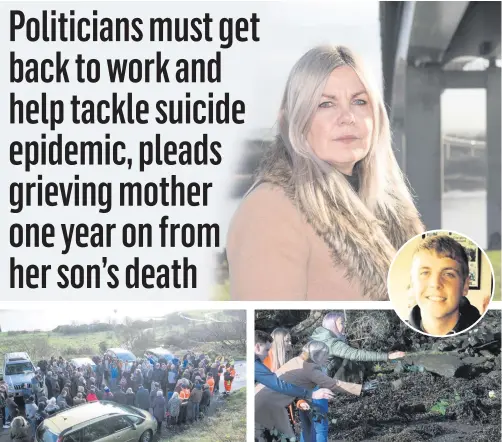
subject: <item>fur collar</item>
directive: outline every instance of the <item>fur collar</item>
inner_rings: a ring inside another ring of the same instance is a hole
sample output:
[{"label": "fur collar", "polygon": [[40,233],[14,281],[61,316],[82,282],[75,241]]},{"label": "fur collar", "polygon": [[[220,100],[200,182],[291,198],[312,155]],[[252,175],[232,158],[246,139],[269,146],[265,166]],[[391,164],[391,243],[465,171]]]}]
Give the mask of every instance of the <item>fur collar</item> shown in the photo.
[{"label": "fur collar", "polygon": [[354,217],[341,201],[335,202],[323,184],[319,183],[319,192],[329,213],[329,222],[327,223],[320,217],[309,216],[297,197],[291,178],[292,174],[292,166],[283,149],[274,146],[264,158],[259,170],[257,183],[266,182],[280,187],[304,216],[306,220],[329,247],[334,265],[346,268],[345,277],[350,281],[356,280],[360,285],[364,295],[370,300],[388,300],[387,283],[387,275],[390,264],[397,251],[405,242],[418,233],[422,233],[424,229],[414,206],[395,199],[400,219],[382,214],[356,213]]}]

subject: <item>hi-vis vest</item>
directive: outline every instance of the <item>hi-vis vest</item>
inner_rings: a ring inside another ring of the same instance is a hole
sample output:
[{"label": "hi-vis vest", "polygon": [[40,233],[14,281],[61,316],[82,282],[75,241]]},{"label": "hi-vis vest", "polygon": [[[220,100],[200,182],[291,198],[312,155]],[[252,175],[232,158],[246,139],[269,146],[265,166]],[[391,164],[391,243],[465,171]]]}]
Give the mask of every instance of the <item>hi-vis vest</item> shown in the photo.
[{"label": "hi-vis vest", "polygon": [[188,389],[182,389],[179,394],[180,399],[182,400],[189,399],[190,395],[190,390]]},{"label": "hi-vis vest", "polygon": [[215,388],[215,383],[214,379],[211,378],[206,381],[206,382],[209,386],[211,394],[212,392],[213,394],[214,386]]}]

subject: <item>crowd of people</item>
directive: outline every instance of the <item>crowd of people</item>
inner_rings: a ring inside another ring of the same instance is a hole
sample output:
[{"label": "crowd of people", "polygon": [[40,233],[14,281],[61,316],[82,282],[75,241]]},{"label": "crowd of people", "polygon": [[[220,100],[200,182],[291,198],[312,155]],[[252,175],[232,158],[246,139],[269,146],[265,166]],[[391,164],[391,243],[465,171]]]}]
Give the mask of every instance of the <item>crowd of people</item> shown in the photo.
[{"label": "crowd of people", "polygon": [[149,357],[133,362],[125,362],[107,355],[93,358],[94,366],[90,364],[78,366],[60,357],[39,362],[29,388],[24,389],[25,414],[26,418],[22,416],[13,394],[9,392],[6,382],[0,382],[0,409],[2,413],[3,428],[10,428],[11,439],[26,442],[34,440],[36,428],[47,418],[60,411],[94,401],[113,401],[119,404],[133,406],[151,412],[158,424],[158,432],[162,432],[162,425],[171,426],[197,421],[208,413],[212,396],[220,393],[220,381],[223,381],[224,389],[220,394],[225,395],[230,394],[236,373],[233,360],[226,360],[222,355],[211,360],[207,355],[201,354],[187,353],[181,359],[174,357],[170,360]]},{"label": "crowd of people", "polygon": [[300,422],[302,442],[328,442],[328,401],[333,398],[335,393],[358,395],[375,390],[377,385],[375,381],[348,382],[328,375],[328,366],[339,366],[345,361],[369,362],[384,361],[405,357],[405,352],[397,351],[388,353],[354,348],[347,341],[345,330],[345,315],[341,312],[330,312],[323,317],[322,326],[316,328],[297,356],[294,354],[291,335],[287,329],[281,328],[276,329],[270,334],[259,330],[255,331],[255,440],[260,441],[290,440],[295,437],[295,421],[297,414]]}]

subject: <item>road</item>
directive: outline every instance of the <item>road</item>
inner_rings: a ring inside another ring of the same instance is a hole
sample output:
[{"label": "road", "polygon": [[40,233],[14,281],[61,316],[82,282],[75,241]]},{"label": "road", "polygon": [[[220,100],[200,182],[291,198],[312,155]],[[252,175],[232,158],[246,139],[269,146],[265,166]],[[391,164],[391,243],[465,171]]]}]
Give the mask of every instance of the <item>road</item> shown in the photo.
[{"label": "road", "polygon": [[[240,389],[246,386],[246,374],[247,368],[246,370],[247,365],[246,361],[235,361],[234,366],[236,373],[236,375],[232,384],[232,391]],[[220,392],[225,391],[224,386],[223,375],[220,378]]]},{"label": "road", "polygon": [[[247,365],[246,361],[235,361],[234,368],[235,366],[236,374],[232,386],[232,391],[238,390],[246,386],[246,379]],[[9,436],[9,430],[0,428],[0,442],[12,442]],[[223,381],[223,377],[221,377],[220,382],[220,392],[225,391]],[[211,402],[211,409],[214,410],[217,400],[213,399]]]}]

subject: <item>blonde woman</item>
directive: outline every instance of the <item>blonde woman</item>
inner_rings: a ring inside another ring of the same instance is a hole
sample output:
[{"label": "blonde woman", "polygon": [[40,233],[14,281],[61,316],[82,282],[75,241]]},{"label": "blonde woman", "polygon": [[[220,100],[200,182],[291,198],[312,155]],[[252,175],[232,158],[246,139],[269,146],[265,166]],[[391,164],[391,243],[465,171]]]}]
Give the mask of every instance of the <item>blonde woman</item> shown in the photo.
[{"label": "blonde woman", "polygon": [[[329,389],[333,391],[347,393],[359,396],[363,390],[361,385],[341,381],[331,378],[322,372],[322,367],[328,362],[329,350],[326,344],[316,341],[310,341],[304,347],[301,354],[287,362],[276,371],[277,377],[284,381],[305,389],[312,389],[316,386]],[[292,403],[294,398],[271,390],[260,384],[255,387],[255,421],[265,428],[271,430],[275,428],[285,436],[290,438],[294,436],[294,432],[289,420],[286,406]]]},{"label": "blonde woman", "polygon": [[389,123],[382,98],[371,82],[361,63],[349,49],[339,46],[313,48],[294,65],[287,82],[278,118],[278,134],[258,171],[256,182],[240,206],[230,226],[227,248],[232,300],[388,300],[386,282],[389,265],[398,248],[410,238],[424,229],[392,150]]},{"label": "blonde woman", "polygon": [[271,348],[267,356],[263,361],[263,364],[273,372],[274,372],[288,361],[292,356],[292,346],[291,335],[287,329],[283,328],[277,328],[272,331],[271,336],[273,340]]},{"label": "blonde woman", "polygon": [[[272,344],[267,356],[263,361],[263,364],[273,372],[275,372],[288,361],[292,358],[292,341],[290,332],[284,328],[277,328],[272,331],[271,336],[273,340]],[[289,415],[291,419],[291,422],[295,423],[293,408],[291,403],[288,407]]]}]

